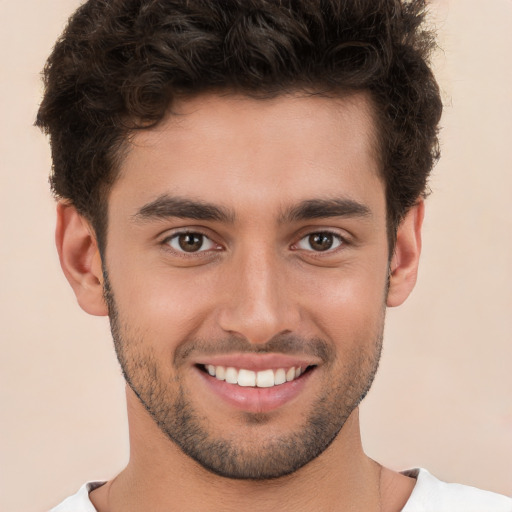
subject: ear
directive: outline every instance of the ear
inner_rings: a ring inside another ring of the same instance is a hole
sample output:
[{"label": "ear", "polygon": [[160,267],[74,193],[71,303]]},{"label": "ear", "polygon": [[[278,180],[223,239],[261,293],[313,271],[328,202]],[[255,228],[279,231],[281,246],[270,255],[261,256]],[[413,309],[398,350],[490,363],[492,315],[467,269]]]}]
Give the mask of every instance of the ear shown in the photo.
[{"label": "ear", "polygon": [[391,262],[390,267],[389,288],[387,298],[387,303],[388,307],[393,307],[401,305],[409,295],[414,287],[417,279],[418,267],[421,250],[421,231],[424,214],[424,201],[420,200],[407,212],[398,229],[394,253]]},{"label": "ear", "polygon": [[94,231],[87,220],[77,212],[76,208],[70,204],[60,201],[57,207],[57,224],[55,238],[62,269],[73,290],[82,309],[88,313],[94,315],[103,316],[108,314],[108,309],[103,296],[103,279],[101,258],[98,248]]}]

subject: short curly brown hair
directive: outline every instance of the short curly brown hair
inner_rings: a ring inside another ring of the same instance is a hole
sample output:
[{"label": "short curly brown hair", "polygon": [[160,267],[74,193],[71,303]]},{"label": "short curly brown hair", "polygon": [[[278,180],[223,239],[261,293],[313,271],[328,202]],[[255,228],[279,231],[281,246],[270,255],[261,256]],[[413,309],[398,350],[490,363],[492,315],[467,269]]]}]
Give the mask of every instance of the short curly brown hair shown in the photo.
[{"label": "short curly brown hair", "polygon": [[75,12],[53,50],[44,69],[45,92],[35,123],[50,135],[53,163],[50,181],[55,197],[68,199],[93,225],[101,249],[106,241],[108,191],[115,181],[126,143],[133,131],[154,126],[163,119],[177,97],[218,90],[229,90],[264,98],[299,90],[327,94],[366,91],[373,102],[381,151],[382,175],[386,189],[389,240],[392,248],[400,219],[426,190],[428,176],[439,155],[437,134],[442,108],[438,87],[428,63],[434,43],[431,31],[425,29],[426,0],[89,0]]}]

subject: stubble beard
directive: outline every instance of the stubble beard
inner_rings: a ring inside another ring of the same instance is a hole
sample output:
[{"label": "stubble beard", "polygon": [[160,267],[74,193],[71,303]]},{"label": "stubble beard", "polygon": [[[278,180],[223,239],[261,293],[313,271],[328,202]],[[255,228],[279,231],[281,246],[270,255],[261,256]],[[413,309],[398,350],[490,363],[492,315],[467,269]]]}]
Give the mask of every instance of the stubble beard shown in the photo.
[{"label": "stubble beard", "polygon": [[[384,322],[384,307],[371,352],[367,352],[366,343],[356,344],[357,349],[348,358],[337,379],[324,386],[325,391],[317,397],[307,417],[295,431],[283,433],[277,437],[273,435],[263,442],[260,438],[251,444],[250,440],[236,443],[227,437],[214,436],[208,429],[209,422],[193,404],[180,378],[176,377],[172,382],[164,377],[161,366],[153,351],[140,335],[128,334],[130,330],[120,317],[106,270],[104,276],[104,295],[108,306],[111,330],[117,355],[125,380],[163,433],[186,454],[208,471],[220,476],[234,479],[257,480],[275,479],[295,472],[322,454],[334,440],[350,415],[368,393],[376,374],[381,354]],[[264,428],[269,417],[264,413],[245,413],[246,424],[259,428]],[[304,340],[304,343],[321,344],[314,349],[318,353],[329,353],[335,358],[334,350],[323,340]],[[333,360],[327,360],[324,365],[333,365]]]}]

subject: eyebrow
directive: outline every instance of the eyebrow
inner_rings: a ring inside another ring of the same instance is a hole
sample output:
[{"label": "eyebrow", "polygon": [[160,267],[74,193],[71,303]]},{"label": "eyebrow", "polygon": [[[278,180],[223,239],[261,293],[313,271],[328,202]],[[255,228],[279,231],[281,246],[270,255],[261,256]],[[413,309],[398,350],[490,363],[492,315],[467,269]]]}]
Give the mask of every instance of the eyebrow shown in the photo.
[{"label": "eyebrow", "polygon": [[[142,222],[157,219],[163,219],[172,217],[205,221],[217,221],[231,224],[235,222],[236,216],[234,212],[223,207],[202,201],[170,196],[165,194],[142,206],[133,217],[135,221]],[[295,222],[314,219],[338,217],[371,217],[371,210],[363,204],[348,198],[335,198],[333,199],[313,199],[303,201],[297,205],[287,209],[279,216],[279,223]]]},{"label": "eyebrow", "polygon": [[372,214],[370,209],[365,205],[354,200],[346,198],[335,198],[331,199],[317,199],[307,200],[287,210],[281,215],[280,222],[290,222],[324,218],[339,217],[346,217],[350,218],[357,217],[370,217]]},{"label": "eyebrow", "polygon": [[133,216],[135,221],[145,221],[155,219],[163,219],[173,217],[206,221],[218,221],[228,223],[233,223],[235,219],[234,213],[227,209],[222,207],[198,200],[194,200],[163,195],[145,205]]}]

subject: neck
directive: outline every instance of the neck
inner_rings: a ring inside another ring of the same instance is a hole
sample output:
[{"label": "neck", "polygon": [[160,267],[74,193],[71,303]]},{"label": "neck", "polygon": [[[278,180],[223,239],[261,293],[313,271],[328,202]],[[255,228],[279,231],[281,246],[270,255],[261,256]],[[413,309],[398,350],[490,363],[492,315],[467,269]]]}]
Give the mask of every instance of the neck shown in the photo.
[{"label": "neck", "polygon": [[128,392],[131,455],[128,465],[116,478],[91,493],[91,500],[99,512],[141,512],[146,509],[154,512],[173,511],[190,512],[204,509],[207,503],[209,512],[227,512],[273,510],[300,512],[313,509],[345,512],[357,510],[383,512],[381,489],[382,468],[363,453],[360,437],[358,409],[353,412],[334,441],[321,455],[293,474],[276,479],[263,481],[229,479],[212,474],[188,457],[172,442],[164,436],[137,400]]}]

